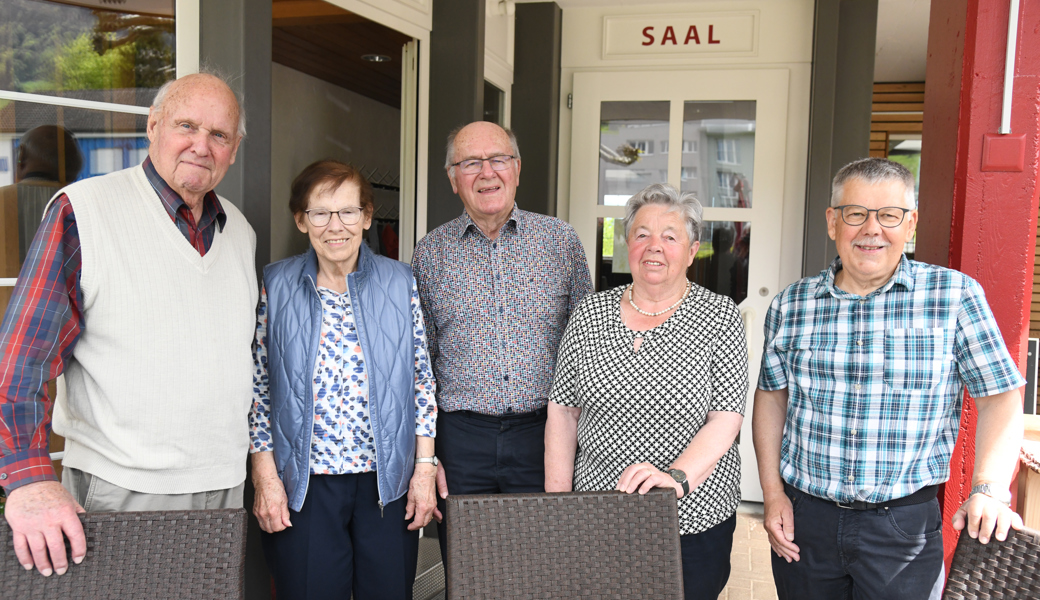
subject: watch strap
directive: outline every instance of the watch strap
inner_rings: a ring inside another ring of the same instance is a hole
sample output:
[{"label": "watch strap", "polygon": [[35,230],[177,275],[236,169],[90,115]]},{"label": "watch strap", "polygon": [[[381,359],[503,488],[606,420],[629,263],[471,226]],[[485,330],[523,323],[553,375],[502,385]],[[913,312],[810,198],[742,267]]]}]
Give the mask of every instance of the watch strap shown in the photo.
[{"label": "watch strap", "polygon": [[990,497],[1010,507],[1011,501],[1011,493],[1007,490],[998,489],[992,485],[987,483],[972,486],[969,496],[977,494],[982,494]]},{"label": "watch strap", "polygon": [[417,464],[422,463],[428,463],[438,467],[439,461],[435,454],[434,456],[428,457],[423,457],[421,458],[417,457],[414,462]]}]

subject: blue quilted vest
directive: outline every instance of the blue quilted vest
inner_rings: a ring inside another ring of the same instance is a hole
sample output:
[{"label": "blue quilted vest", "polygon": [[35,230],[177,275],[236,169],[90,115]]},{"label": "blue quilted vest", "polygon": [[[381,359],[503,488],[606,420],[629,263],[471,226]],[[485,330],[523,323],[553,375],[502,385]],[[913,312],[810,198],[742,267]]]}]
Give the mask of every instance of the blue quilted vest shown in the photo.
[{"label": "blue quilted vest", "polygon": [[[377,476],[380,506],[390,503],[407,492],[414,465],[415,445],[414,331],[410,303],[413,279],[410,266],[374,254],[362,243],[356,271],[347,276],[348,289],[369,380],[369,409],[376,450]],[[316,286],[317,260],[315,250],[268,265],[263,272],[268,302],[267,367],[270,385],[272,435],[277,472],[285,487],[291,509],[299,512],[306,496],[310,472],[311,440],[314,415],[313,375],[320,334],[322,310]]]}]

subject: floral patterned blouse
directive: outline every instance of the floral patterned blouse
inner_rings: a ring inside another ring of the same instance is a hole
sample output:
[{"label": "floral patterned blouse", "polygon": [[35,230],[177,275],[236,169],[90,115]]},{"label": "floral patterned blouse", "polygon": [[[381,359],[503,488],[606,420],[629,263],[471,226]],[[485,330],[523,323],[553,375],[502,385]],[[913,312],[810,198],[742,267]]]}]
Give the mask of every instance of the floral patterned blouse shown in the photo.
[{"label": "floral patterned blouse", "polygon": [[[368,377],[348,291],[340,294],[323,287],[318,287],[323,310],[318,353],[313,377],[314,415],[310,462],[312,474],[348,474],[376,471],[376,456],[368,403]],[[267,370],[267,296],[264,288],[259,303],[254,351],[254,402],[249,416],[251,441],[250,453],[272,451],[269,386]],[[436,420],[435,383],[428,355],[424,323],[417,290],[413,280],[411,300],[414,327],[416,435],[434,438]]]}]

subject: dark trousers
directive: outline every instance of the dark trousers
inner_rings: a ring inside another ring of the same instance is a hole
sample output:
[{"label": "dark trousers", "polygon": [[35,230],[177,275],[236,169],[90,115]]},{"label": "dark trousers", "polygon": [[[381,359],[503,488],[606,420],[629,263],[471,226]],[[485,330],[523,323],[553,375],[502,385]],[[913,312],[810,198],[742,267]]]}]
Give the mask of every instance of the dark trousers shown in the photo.
[{"label": "dark trousers", "polygon": [[716,600],[725,587],[731,572],[731,554],[736,521],[736,516],[732,514],[730,518],[701,533],[680,536],[682,560],[684,595],[685,600]]},{"label": "dark trousers", "polygon": [[820,499],[784,485],[794,509],[795,542],[800,548],[800,561],[789,563],[772,552],[772,569],[780,600],[850,599],[857,600],[910,600],[939,599],[944,581],[942,518],[937,499],[914,505],[864,510],[852,510],[839,507],[832,501]]},{"label": "dark trousers", "polygon": [[384,599],[411,599],[417,564],[418,546],[418,531],[408,531],[404,518],[407,496],[386,505],[381,514],[375,473],[343,475],[311,475],[306,499],[299,513],[290,510],[291,528],[273,534],[261,533],[267,565],[275,581],[278,600],[303,599],[349,599],[352,593],[355,600]]},{"label": "dark trousers", "polygon": [[[479,494],[544,492],[544,437],[547,411],[545,407],[530,413],[493,417],[467,411],[439,412],[437,422],[436,453],[444,468],[449,494]],[[443,562],[447,565],[447,542],[446,523],[438,523],[438,535]],[[446,516],[445,502],[438,497],[439,510]]]}]

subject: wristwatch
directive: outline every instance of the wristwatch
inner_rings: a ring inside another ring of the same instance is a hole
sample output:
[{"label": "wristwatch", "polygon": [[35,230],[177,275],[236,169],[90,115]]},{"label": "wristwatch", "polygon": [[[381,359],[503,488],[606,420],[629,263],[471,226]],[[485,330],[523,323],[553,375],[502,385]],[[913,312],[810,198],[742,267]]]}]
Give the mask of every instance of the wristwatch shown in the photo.
[{"label": "wristwatch", "polygon": [[986,495],[1010,507],[1012,495],[1009,490],[996,489],[993,485],[986,483],[973,486],[969,495],[981,494]]},{"label": "wristwatch", "polygon": [[677,469],[670,469],[666,471],[677,483],[681,484],[683,491],[683,496],[688,495],[690,491],[689,484],[687,477],[684,471]]},{"label": "wristwatch", "polygon": [[435,456],[421,458],[417,457],[414,462],[417,464],[420,463],[427,463],[431,464],[436,467],[439,463],[439,459]]}]

